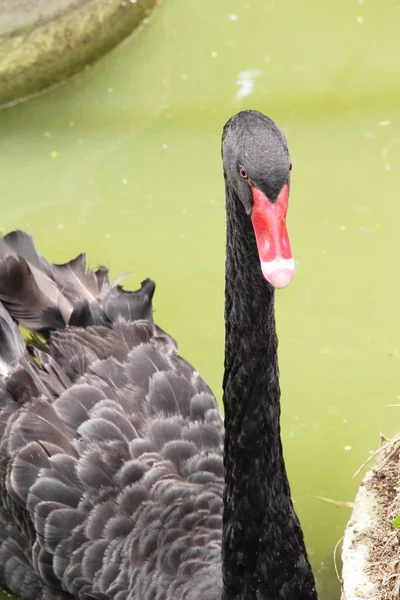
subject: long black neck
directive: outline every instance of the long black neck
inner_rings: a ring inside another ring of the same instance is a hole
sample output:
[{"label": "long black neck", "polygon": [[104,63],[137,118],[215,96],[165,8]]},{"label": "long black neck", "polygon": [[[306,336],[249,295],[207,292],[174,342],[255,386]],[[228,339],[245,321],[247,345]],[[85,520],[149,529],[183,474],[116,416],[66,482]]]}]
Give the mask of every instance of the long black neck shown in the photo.
[{"label": "long black neck", "polygon": [[223,600],[313,600],[317,598],[314,580],[307,557],[301,528],[293,508],[283,456],[280,435],[280,393],[277,360],[277,341],[274,312],[274,290],[262,277],[251,221],[234,191],[227,186],[227,231],[225,320],[226,324],[225,373],[223,382],[225,418],[225,482],[222,553],[223,575]]}]

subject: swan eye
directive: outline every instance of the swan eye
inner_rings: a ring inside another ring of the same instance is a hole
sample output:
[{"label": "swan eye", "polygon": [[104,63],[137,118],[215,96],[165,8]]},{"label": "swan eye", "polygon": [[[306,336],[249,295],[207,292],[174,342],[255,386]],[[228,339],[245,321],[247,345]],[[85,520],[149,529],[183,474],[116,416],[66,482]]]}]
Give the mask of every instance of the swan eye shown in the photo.
[{"label": "swan eye", "polygon": [[290,172],[292,169],[292,164],[291,162],[289,169]]},{"label": "swan eye", "polygon": [[239,172],[241,177],[246,180],[248,179],[248,175],[246,170],[242,167],[241,166]]}]

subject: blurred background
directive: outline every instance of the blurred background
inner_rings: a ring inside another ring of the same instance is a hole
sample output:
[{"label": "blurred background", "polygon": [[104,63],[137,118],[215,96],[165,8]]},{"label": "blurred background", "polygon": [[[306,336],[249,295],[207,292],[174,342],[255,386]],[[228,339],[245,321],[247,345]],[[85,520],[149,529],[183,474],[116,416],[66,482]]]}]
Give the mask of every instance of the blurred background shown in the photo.
[{"label": "blurred background", "polygon": [[378,444],[380,431],[392,436],[400,421],[399,409],[390,405],[400,403],[400,336],[398,318],[400,291],[398,266],[400,163],[400,0],[341,0],[331,5],[317,0],[232,0],[218,3],[213,0],[165,0],[151,15],[143,30],[62,86],[22,104],[0,111],[1,229],[23,228],[34,235],[39,251],[53,262],[65,261],[85,249],[91,265],[108,264],[114,276],[129,270],[124,286],[134,289],[146,275],[158,283],[155,297],[156,321],[179,341],[181,353],[200,370],[220,400],[223,362],[224,191],[220,157],[220,134],[225,121],[238,110],[255,107],[271,116],[287,135],[293,166],[288,228],[298,273],[293,283],[276,297],[281,370],[283,443],[293,496],[301,519],[322,600],[337,600],[341,589],[334,568],[334,548],[342,535],[351,510],[341,504],[353,500],[360,480],[351,476]]}]

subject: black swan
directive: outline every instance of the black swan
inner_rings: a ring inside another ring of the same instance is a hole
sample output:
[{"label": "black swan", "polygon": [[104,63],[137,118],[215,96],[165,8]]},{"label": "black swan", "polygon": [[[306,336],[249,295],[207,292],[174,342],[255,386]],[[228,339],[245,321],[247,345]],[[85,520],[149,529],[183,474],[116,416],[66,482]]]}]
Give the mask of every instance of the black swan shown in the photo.
[{"label": "black swan", "polygon": [[[226,194],[227,234],[226,261],[226,333],[224,390],[225,430],[214,396],[200,375],[178,355],[175,341],[152,322],[153,281],[147,279],[135,293],[109,283],[107,269],[87,270],[84,254],[63,265],[51,265],[38,254],[29,235],[16,231],[0,239],[0,586],[27,600],[109,600],[315,600],[317,595],[301,529],[292,504],[280,439],[280,395],[274,310],[274,287],[285,287],[295,274],[285,222],[291,165],[285,137],[271,119],[256,111],[244,111],[232,117],[224,127],[222,149]],[[26,344],[15,322],[34,332]]]}]

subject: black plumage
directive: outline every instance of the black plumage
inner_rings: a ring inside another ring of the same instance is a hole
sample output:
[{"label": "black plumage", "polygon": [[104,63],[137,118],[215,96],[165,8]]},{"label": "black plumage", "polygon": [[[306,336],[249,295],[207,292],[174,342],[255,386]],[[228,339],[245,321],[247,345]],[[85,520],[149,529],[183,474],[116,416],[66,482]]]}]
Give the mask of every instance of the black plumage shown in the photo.
[{"label": "black plumage", "polygon": [[[225,428],[214,396],[200,375],[179,355],[175,341],[152,322],[153,281],[147,279],[136,293],[109,283],[107,269],[87,270],[84,254],[63,265],[51,265],[38,254],[30,237],[19,231],[6,235],[0,245],[0,584],[25,600],[84,600],[199,600],[315,600],[317,595],[299,523],[293,509],[282,453],[279,428],[279,393],[273,288],[262,276],[249,214],[251,202],[237,172],[244,147],[248,171],[273,201],[289,177],[289,157],[283,136],[271,120],[251,110],[234,116],[224,129],[223,148],[227,206],[226,341],[224,388]],[[43,336],[24,343],[15,321]]]}]

